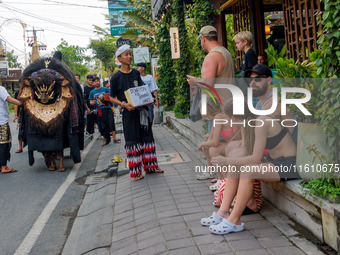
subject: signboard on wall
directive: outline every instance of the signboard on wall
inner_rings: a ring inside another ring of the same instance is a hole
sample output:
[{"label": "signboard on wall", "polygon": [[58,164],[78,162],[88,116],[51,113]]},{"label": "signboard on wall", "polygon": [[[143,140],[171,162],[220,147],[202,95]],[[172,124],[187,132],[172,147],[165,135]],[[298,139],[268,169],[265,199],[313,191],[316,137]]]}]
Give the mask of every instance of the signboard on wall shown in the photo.
[{"label": "signboard on wall", "polygon": [[130,46],[131,48],[132,44],[131,40],[127,39],[124,39],[121,37],[117,40],[116,44],[117,48],[118,48],[126,44]]},{"label": "signboard on wall", "polygon": [[170,28],[170,36],[171,50],[172,58],[175,59],[179,59],[180,57],[180,53],[179,36],[178,29],[177,27],[174,27]]},{"label": "signboard on wall", "polygon": [[0,61],[0,77],[7,77],[8,75],[8,61]]},{"label": "signboard on wall", "polygon": [[21,77],[22,73],[22,70],[20,69],[8,69],[8,76],[3,78],[2,79],[3,82],[18,82],[20,77]]},{"label": "signboard on wall", "polygon": [[142,63],[150,63],[150,59],[149,48],[147,47],[140,47],[136,48],[133,48],[133,52],[134,62],[135,64]]},{"label": "signboard on wall", "polygon": [[110,28],[111,34],[112,36],[119,35],[128,30],[128,29],[124,27],[128,22],[129,21],[125,18],[123,16],[124,11],[132,10],[130,9],[132,8],[128,6],[128,2],[125,0],[109,0],[108,2],[109,14]]}]

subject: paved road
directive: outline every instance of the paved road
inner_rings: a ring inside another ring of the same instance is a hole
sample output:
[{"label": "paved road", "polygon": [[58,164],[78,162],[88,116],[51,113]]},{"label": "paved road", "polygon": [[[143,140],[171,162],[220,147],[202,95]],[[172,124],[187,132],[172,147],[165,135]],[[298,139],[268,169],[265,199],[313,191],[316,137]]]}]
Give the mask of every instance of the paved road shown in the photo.
[{"label": "paved road", "polygon": [[[18,173],[4,174],[0,174],[0,254],[4,255],[17,253],[21,255],[25,254],[24,250],[29,254],[58,254],[61,252],[74,218],[81,203],[87,187],[84,185],[85,177],[94,170],[98,156],[101,150],[100,141],[95,141],[88,146],[83,153],[89,150],[86,157],[81,165],[74,165],[72,159],[69,158],[65,160],[65,165],[68,171],[61,173],[57,172],[50,172],[46,169],[42,155],[39,153],[35,153],[35,163],[32,167],[28,165],[28,157],[27,148],[25,148],[23,153],[18,154],[14,153],[18,146],[17,137],[17,132],[14,122],[10,121],[13,140],[12,147],[12,158],[8,165],[18,170]],[[68,179],[73,176],[77,180],[74,182]],[[65,155],[69,155],[69,151],[65,151]],[[49,208],[45,206],[50,202]],[[32,225],[36,227],[32,231]],[[19,246],[21,250],[17,250]]]}]

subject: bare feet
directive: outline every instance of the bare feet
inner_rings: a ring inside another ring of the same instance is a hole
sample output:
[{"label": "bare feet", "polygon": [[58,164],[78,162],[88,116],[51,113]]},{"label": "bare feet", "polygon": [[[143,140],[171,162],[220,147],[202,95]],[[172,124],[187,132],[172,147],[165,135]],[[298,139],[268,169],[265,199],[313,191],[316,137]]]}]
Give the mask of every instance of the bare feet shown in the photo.
[{"label": "bare feet", "polygon": [[107,139],[105,137],[104,140],[102,144],[102,146],[104,146],[108,144]]},{"label": "bare feet", "polygon": [[135,177],[134,176],[134,181],[136,181],[140,180],[144,178],[142,174],[139,175]]}]

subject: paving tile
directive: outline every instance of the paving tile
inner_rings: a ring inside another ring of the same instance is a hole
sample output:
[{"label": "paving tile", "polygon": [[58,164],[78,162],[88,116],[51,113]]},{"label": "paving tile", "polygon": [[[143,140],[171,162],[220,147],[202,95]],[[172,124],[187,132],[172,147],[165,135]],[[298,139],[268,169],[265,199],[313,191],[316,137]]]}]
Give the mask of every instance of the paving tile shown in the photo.
[{"label": "paving tile", "polygon": [[269,221],[265,220],[259,220],[257,221],[251,221],[246,223],[245,226],[248,229],[259,229],[268,228],[272,228],[273,226]]},{"label": "paving tile", "polygon": [[184,220],[187,222],[197,221],[197,224],[201,224],[200,223],[201,218],[206,217],[207,217],[205,213],[203,212],[199,212],[201,213],[195,213],[191,214],[183,215]]},{"label": "paving tile", "polygon": [[199,206],[194,206],[192,207],[180,209],[181,214],[184,215],[195,213],[197,213],[202,212],[202,208]]},{"label": "paving tile", "polygon": [[230,247],[227,242],[222,242],[217,245],[215,244],[204,244],[199,246],[200,251],[201,249],[202,254],[210,255],[223,253],[227,252],[232,251]]},{"label": "paving tile", "polygon": [[168,211],[177,210],[177,207],[175,203],[170,205],[165,205],[161,207],[157,207],[156,210],[157,213],[160,213]]},{"label": "paving tile", "polygon": [[130,254],[138,251],[137,246],[137,244],[135,243],[131,243],[131,244],[123,248],[118,250],[113,250],[112,248],[111,252],[112,250],[112,255],[128,255]]},{"label": "paving tile", "polygon": [[256,221],[260,220],[264,220],[264,218],[258,213],[256,214],[241,216],[241,221],[243,222]]},{"label": "paving tile", "polygon": [[[240,251],[235,254],[240,255],[251,255],[249,254],[254,255],[270,255],[270,254],[267,250],[263,249],[251,249],[253,250],[241,251]],[[294,255],[296,254],[292,254],[290,255]]]},{"label": "paving tile", "polygon": [[156,214],[156,210],[153,208],[149,208],[151,209],[145,210],[142,212],[141,212],[134,210],[134,215],[135,219],[146,217],[151,215],[155,215]]},{"label": "paving tile", "polygon": [[158,254],[164,252],[166,252],[167,249],[165,243],[159,243],[155,245],[154,245],[138,251],[138,255],[143,255]]},{"label": "paving tile", "polygon": [[139,241],[138,244],[138,249],[141,250],[145,249],[145,248],[153,246],[164,242],[164,238],[161,236],[154,236],[156,237],[152,237]]},{"label": "paving tile", "polygon": [[197,207],[201,205],[197,202],[192,202],[194,203],[178,203],[177,206],[179,209],[189,208],[193,207]]},{"label": "paving tile", "polygon": [[170,217],[159,219],[161,225],[171,224],[175,223],[179,223],[183,222],[184,223],[183,217],[181,216],[173,216],[175,217]]},{"label": "paving tile", "polygon": [[179,231],[183,229],[188,229],[187,225],[183,222],[179,223],[174,223],[163,225],[161,227],[163,231],[179,230],[177,231]]},{"label": "paving tile", "polygon": [[170,240],[175,240],[185,238],[191,238],[192,236],[189,230],[185,229],[181,229],[183,230],[172,230],[166,231],[166,229],[163,233],[165,240],[169,241]]},{"label": "paving tile", "polygon": [[132,229],[126,229],[126,230],[116,234],[115,236],[114,234],[112,240],[114,241],[118,241],[129,237],[137,235],[136,234],[136,229],[134,228],[130,228]]},{"label": "paving tile", "polygon": [[177,216],[181,215],[180,214],[179,210],[175,209],[172,210],[163,212],[157,213],[158,218],[161,219],[169,217]]},{"label": "paving tile", "polygon": [[146,223],[148,223],[154,221],[158,221],[156,214],[152,214],[154,215],[149,215],[144,217],[135,219],[135,225],[138,226],[142,225]]},{"label": "paving tile", "polygon": [[304,253],[299,249],[293,246],[289,246],[287,247],[283,247],[269,248],[268,251],[273,255],[293,255],[291,254],[298,255],[302,255],[306,254]]},{"label": "paving tile", "polygon": [[266,248],[279,247],[286,246],[290,246],[292,245],[287,238],[281,235],[282,236],[277,236],[269,237],[259,238],[258,241]]},{"label": "paving tile", "polygon": [[111,249],[113,251],[119,250],[125,248],[129,246],[133,243],[137,243],[136,240],[135,236],[131,236],[133,237],[129,237],[119,241],[116,241],[112,242]]},{"label": "paving tile", "polygon": [[169,250],[172,250],[180,248],[184,248],[192,246],[196,246],[194,239],[190,238],[182,238],[182,239],[166,241],[168,242],[166,243]]},{"label": "paving tile", "polygon": [[159,227],[154,227],[156,228],[152,228],[148,230],[142,232],[137,235],[137,241],[139,241],[149,238],[156,236],[161,236],[162,234],[161,228]]},{"label": "paving tile", "polygon": [[194,227],[190,228],[190,230],[193,236],[196,236],[205,235],[210,232],[208,228],[201,226],[196,226],[198,227]]},{"label": "paving tile", "polygon": [[148,222],[140,225],[136,227],[136,233],[138,234],[143,232],[154,228],[160,226],[159,222],[157,221],[150,221],[152,222]]},{"label": "paving tile", "polygon": [[129,216],[122,219],[116,220],[115,220],[113,224],[114,224],[115,227],[118,227],[134,221],[134,217],[133,216]]},{"label": "paving tile", "polygon": [[[231,246],[233,250],[237,252],[238,251],[250,250],[254,249],[263,248],[259,242],[255,239],[241,239],[243,240],[230,241],[228,242],[230,246]],[[232,235],[234,233],[232,233],[228,235]]]},{"label": "paving tile", "polygon": [[114,225],[113,228],[113,235],[119,234],[119,233],[131,228],[134,228],[135,227],[135,223],[134,222],[131,222],[127,223],[117,227],[117,226]]},{"label": "paving tile", "polygon": [[181,248],[179,249],[169,250],[169,255],[184,255],[188,254],[193,255],[201,255],[201,254],[197,247],[195,246],[190,246],[192,247]]},{"label": "paving tile", "polygon": [[244,231],[233,233],[232,233],[225,235],[224,236],[227,241],[231,241],[247,239],[251,239],[255,238],[253,234],[249,231],[246,230]]},{"label": "paving tile", "polygon": [[254,235],[256,237],[269,237],[282,235],[282,234],[279,230],[274,227],[270,227],[272,228],[256,229],[252,229],[251,231]]}]

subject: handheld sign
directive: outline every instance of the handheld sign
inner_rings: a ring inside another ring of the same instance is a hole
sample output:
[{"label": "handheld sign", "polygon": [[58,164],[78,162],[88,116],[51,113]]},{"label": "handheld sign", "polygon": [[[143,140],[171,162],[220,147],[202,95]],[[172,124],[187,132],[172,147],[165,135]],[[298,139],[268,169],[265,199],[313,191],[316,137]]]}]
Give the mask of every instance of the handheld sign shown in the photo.
[{"label": "handheld sign", "polygon": [[148,85],[143,85],[145,86],[142,86],[131,88],[127,90],[124,92],[128,102],[129,103],[136,107],[148,104],[153,102],[154,101],[149,88]]}]

